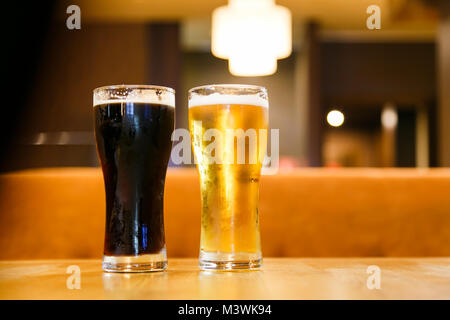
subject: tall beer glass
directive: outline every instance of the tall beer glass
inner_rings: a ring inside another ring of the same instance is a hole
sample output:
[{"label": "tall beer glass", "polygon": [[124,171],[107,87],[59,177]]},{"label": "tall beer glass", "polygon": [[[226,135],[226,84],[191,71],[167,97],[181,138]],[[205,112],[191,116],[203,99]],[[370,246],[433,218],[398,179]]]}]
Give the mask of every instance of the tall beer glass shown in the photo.
[{"label": "tall beer glass", "polygon": [[268,111],[268,101],[266,89],[261,87],[244,85],[210,85],[190,89],[189,94],[189,121],[192,143],[200,178],[202,211],[201,220],[200,268],[206,270],[257,269],[262,265],[258,210],[259,186],[260,174],[267,143]]},{"label": "tall beer glass", "polygon": [[163,201],[165,178],[172,145],[171,137],[174,127],[174,111],[175,101],[173,89],[164,87],[143,85],[118,85],[98,88],[94,90],[94,118],[97,149],[103,172],[106,197],[106,224],[103,263],[103,270],[113,272],[132,272],[161,271],[165,269],[167,264],[163,217]]}]

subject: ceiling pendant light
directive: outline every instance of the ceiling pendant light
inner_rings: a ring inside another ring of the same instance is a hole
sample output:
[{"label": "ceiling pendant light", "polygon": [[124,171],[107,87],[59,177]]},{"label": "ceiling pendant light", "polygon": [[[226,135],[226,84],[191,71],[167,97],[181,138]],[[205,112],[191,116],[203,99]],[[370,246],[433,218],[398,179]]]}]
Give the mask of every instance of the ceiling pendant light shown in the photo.
[{"label": "ceiling pendant light", "polygon": [[212,29],[211,50],[214,56],[229,60],[229,70],[231,74],[238,76],[261,76],[273,74],[277,69],[277,59],[287,58],[291,54],[292,48],[292,20],[290,11],[284,7],[276,5],[274,0],[229,0],[228,6],[223,6],[215,9],[212,16]]}]

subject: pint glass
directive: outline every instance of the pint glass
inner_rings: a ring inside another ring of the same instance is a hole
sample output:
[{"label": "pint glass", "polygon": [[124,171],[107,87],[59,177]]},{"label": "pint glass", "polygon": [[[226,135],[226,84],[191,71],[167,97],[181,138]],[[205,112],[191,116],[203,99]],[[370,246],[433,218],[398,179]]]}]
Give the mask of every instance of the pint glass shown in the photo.
[{"label": "pint glass", "polygon": [[208,270],[257,269],[262,265],[259,224],[258,206],[260,174],[267,143],[268,111],[268,101],[266,89],[261,87],[242,85],[211,85],[194,88],[189,91],[189,123],[192,143],[200,179],[201,195],[201,238],[199,264],[201,269]]},{"label": "pint glass", "polygon": [[106,221],[103,264],[103,270],[113,272],[132,272],[161,271],[165,269],[167,264],[163,216],[163,198],[166,172],[172,145],[171,137],[174,127],[174,111],[175,101],[173,89],[164,87],[141,85],[121,85],[96,88],[93,96],[95,133],[98,154],[102,167],[106,198]]}]

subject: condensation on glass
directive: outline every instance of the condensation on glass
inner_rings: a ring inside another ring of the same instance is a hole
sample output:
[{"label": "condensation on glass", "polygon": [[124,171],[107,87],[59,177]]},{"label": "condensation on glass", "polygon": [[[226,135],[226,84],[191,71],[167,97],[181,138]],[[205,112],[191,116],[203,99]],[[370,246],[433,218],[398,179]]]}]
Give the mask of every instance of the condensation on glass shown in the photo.
[{"label": "condensation on glass", "polygon": [[268,114],[268,100],[266,88],[244,85],[209,85],[190,89],[189,94],[189,122],[192,145],[196,159],[200,178],[201,194],[201,237],[199,263],[201,269],[209,270],[258,269],[262,263],[258,207],[260,175],[267,144]]},{"label": "condensation on glass", "polygon": [[165,177],[172,145],[171,136],[174,129],[175,93],[173,89],[159,86],[141,85],[117,85],[98,88],[94,90],[94,124],[97,149],[103,173],[106,199],[106,216],[103,270],[113,272],[132,272],[163,271],[167,265],[164,226],[163,205]]}]

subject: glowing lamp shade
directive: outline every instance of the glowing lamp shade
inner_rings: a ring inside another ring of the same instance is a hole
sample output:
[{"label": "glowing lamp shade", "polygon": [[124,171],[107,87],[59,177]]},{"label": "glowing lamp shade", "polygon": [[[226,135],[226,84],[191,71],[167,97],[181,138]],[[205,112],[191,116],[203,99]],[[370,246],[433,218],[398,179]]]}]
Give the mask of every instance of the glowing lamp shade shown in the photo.
[{"label": "glowing lamp shade", "polygon": [[383,108],[381,115],[381,122],[383,126],[384,127],[388,129],[392,129],[396,127],[398,122],[398,117],[396,109],[390,106]]},{"label": "glowing lamp shade", "polygon": [[330,125],[334,127],[337,127],[341,126],[344,122],[344,114],[341,112],[337,110],[331,110],[327,115],[327,121],[329,124]]},{"label": "glowing lamp shade", "polygon": [[229,70],[231,74],[238,76],[260,76],[274,74],[277,69],[277,59],[287,58],[291,54],[292,48],[292,20],[290,11],[284,7],[276,5],[274,0],[229,0],[229,4],[215,9],[212,16],[212,30],[211,49],[214,56],[229,60]]}]

